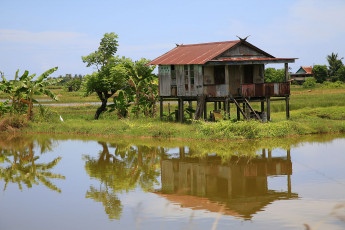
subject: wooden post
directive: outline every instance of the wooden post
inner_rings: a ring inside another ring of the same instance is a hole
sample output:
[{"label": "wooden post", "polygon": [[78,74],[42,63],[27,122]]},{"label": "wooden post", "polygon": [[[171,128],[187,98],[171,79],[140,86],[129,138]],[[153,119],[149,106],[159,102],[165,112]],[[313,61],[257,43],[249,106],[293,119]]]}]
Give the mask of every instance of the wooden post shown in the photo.
[{"label": "wooden post", "polygon": [[271,120],[270,113],[270,97],[267,97],[266,101],[267,99],[267,121],[270,121]]},{"label": "wooden post", "polygon": [[185,147],[179,147],[179,152],[180,158],[181,160],[185,158]]},{"label": "wooden post", "polygon": [[217,102],[214,102],[214,110],[217,110]]},{"label": "wooden post", "polygon": [[226,99],[224,103],[224,108],[226,111],[227,119],[230,119],[230,106],[229,99]]},{"label": "wooden post", "polygon": [[288,194],[291,195],[291,176],[290,175],[286,176],[289,178],[287,178],[288,180]]},{"label": "wooden post", "polygon": [[239,122],[240,118],[240,112],[239,107],[236,106],[237,110],[237,119]]},{"label": "wooden post", "polygon": [[264,111],[264,100],[262,100],[261,103],[261,113],[265,112]]},{"label": "wooden post", "polygon": [[170,117],[170,103],[168,103],[168,114]]},{"label": "wooden post", "polygon": [[204,105],[204,119],[206,122],[207,118],[207,103],[205,100]]},{"label": "wooden post", "polygon": [[286,107],[286,119],[289,119],[290,116],[289,111],[289,96],[287,96],[285,97]]},{"label": "wooden post", "polygon": [[266,158],[266,149],[262,149],[262,158]]},{"label": "wooden post", "polygon": [[[189,109],[192,110],[193,108],[192,101],[188,101],[189,105]],[[194,118],[193,117],[193,115],[191,111],[190,113],[190,119]]]},{"label": "wooden post", "polygon": [[288,63],[285,63],[285,67],[284,65],[285,69],[285,80],[287,83],[289,79],[288,68]]},{"label": "wooden post", "polygon": [[181,102],[180,98],[178,98],[178,108],[177,113],[175,109],[176,115],[175,117],[176,119],[175,118],[176,122],[180,120],[179,116],[180,118],[180,112],[181,104],[180,106]]},{"label": "wooden post", "polygon": [[287,160],[291,161],[291,158],[290,147],[287,151]]},{"label": "wooden post", "polygon": [[179,113],[179,120],[182,124],[183,121],[184,115],[184,103],[183,98],[180,98],[180,102]]},{"label": "wooden post", "polygon": [[268,159],[271,160],[272,156],[271,149],[268,149]]},{"label": "wooden post", "polygon": [[160,120],[164,119],[163,118],[163,98],[160,98]]}]

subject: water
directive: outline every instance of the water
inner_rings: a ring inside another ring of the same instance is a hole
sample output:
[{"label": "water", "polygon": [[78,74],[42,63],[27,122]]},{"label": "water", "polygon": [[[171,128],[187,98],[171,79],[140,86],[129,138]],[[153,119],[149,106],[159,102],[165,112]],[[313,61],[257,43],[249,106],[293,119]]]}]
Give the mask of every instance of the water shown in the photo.
[{"label": "water", "polygon": [[310,136],[280,139],[233,142],[186,142],[151,140],[136,140],[130,139],[96,140],[61,136],[18,136],[0,135],[0,230],[36,229],[306,229],[305,224],[314,229],[345,229],[345,219],[345,139],[345,135]]}]

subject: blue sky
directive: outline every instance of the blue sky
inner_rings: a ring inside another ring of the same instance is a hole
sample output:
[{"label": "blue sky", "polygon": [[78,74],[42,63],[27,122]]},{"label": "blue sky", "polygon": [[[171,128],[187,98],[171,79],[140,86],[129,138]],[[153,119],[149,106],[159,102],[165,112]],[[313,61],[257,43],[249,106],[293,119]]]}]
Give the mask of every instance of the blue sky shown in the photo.
[{"label": "blue sky", "polygon": [[[249,0],[234,1],[230,0],[220,0],[206,1],[202,0],[148,1],[114,1],[99,0],[95,1],[69,0],[50,1],[32,0],[0,0],[0,70],[11,80],[16,70],[40,74],[51,67],[58,66],[59,70],[53,76],[68,74],[85,74],[92,73],[95,69],[86,67],[80,58],[96,50],[104,33],[115,32],[119,37],[119,46],[118,55],[129,57],[135,60],[142,57],[153,59],[175,47],[175,43],[185,44],[220,41],[237,40],[236,34],[242,37],[252,35],[246,40],[276,57],[300,58],[293,64],[289,64],[294,72],[301,66],[311,66],[315,64],[326,64],[326,56],[332,52],[338,53],[340,57],[345,57],[345,0],[263,0],[259,1]],[[282,68],[282,65],[275,65],[276,68]]]}]

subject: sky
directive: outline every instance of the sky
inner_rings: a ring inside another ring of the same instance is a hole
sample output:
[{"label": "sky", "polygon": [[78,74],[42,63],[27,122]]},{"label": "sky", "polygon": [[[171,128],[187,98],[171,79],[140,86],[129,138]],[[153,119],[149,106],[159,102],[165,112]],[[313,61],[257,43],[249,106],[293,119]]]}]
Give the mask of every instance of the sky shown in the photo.
[{"label": "sky", "polygon": [[[117,55],[124,56],[137,60],[143,57],[152,60],[175,47],[175,44],[189,44],[209,42],[239,40],[236,36],[245,37],[250,35],[247,41],[274,56],[281,58],[298,58],[295,63],[289,65],[292,72],[296,72],[300,66],[312,66],[318,64],[327,64],[326,56],[333,52],[338,53],[340,57],[345,57],[345,0],[339,0],[235,0],[215,0],[211,1],[197,0],[177,0],[171,1],[141,0],[123,1],[111,0],[61,0],[57,1],[37,0],[0,0],[0,69],[7,79],[13,79],[15,72],[19,69],[21,74],[25,70],[38,75],[58,65],[59,69],[52,76],[71,74],[90,74],[96,70],[91,67],[87,67],[80,58],[97,50],[100,41],[105,33],[115,32],[119,37],[119,46]],[[283,68],[282,63],[268,67]]]}]

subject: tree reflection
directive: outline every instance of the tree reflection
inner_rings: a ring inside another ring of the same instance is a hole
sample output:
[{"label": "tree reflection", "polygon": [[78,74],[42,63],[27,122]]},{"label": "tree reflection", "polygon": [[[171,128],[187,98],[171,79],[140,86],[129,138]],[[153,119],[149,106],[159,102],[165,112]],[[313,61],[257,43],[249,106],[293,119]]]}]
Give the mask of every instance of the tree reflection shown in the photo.
[{"label": "tree reflection", "polygon": [[[159,147],[138,146],[138,147],[125,144],[110,144],[109,146],[104,142],[98,142],[102,147],[98,158],[95,158],[88,155],[84,156],[85,164],[85,168],[90,177],[99,180],[101,183],[99,189],[93,186],[86,192],[86,197],[102,203],[110,219],[119,219],[122,212],[123,206],[117,196],[118,193],[127,192],[134,189],[139,185],[142,190],[147,191],[151,190],[156,184],[159,184],[157,177],[161,174],[159,169],[160,165],[159,159],[157,156],[160,152]],[[116,149],[113,154],[109,152],[109,147]]]},{"label": "tree reflection", "polygon": [[[52,161],[47,163],[38,163],[39,156],[35,156],[34,150],[35,146],[35,142],[31,139],[21,138],[18,137],[13,139],[4,141],[0,141],[0,180],[4,180],[5,183],[4,190],[5,191],[9,183],[16,183],[21,191],[25,184],[27,188],[31,188],[34,184],[38,185],[41,183],[50,189],[60,193],[62,191],[49,180],[51,179],[65,179],[65,177],[59,174],[55,174],[50,171],[52,169],[56,166],[61,159],[61,157],[56,158]],[[41,140],[36,142],[37,146],[40,147],[42,153],[51,148],[53,142],[49,139],[46,141]]]}]

